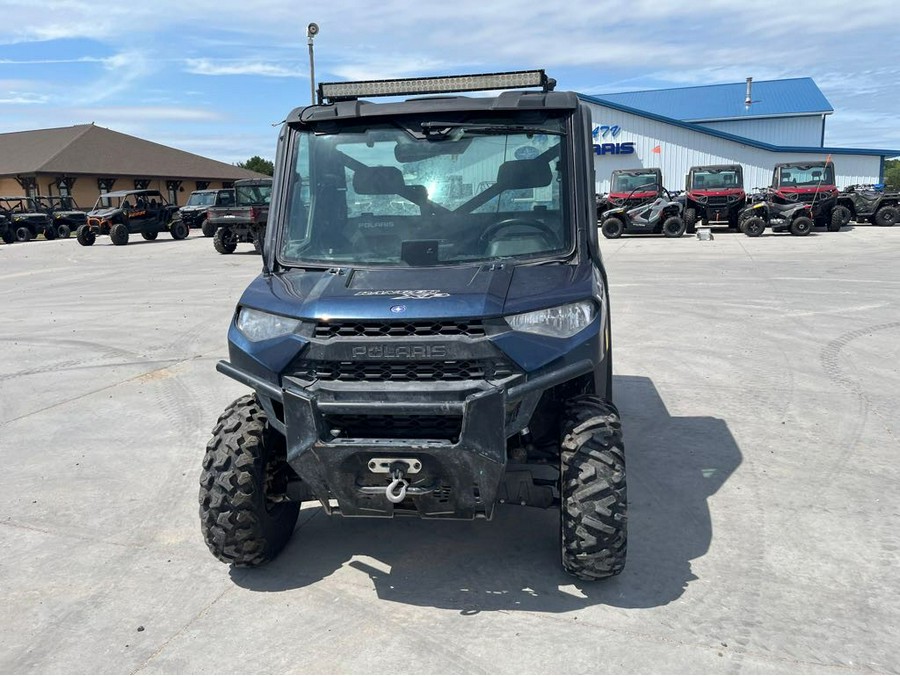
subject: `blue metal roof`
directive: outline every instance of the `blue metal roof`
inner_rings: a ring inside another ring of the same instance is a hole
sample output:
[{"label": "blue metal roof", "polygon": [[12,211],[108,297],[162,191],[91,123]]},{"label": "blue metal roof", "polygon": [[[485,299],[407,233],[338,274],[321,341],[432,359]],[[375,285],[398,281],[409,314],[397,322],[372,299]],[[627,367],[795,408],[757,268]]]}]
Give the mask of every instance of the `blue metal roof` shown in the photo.
[{"label": "blue metal roof", "polygon": [[811,78],[788,79],[767,81],[752,81],[752,103],[748,108],[745,103],[746,95],[746,83],[736,83],[596,95],[599,99],[689,122],[788,116],[812,114],[830,114],[834,109]]},{"label": "blue metal roof", "polygon": [[658,114],[616,103],[600,97],[582,94],[577,94],[578,98],[587,102],[655,120],[704,134],[724,139],[757,148],[774,152],[814,153],[821,154],[870,155],[885,157],[900,157],[900,149],[880,149],[820,147],[779,146],[744,137]]}]

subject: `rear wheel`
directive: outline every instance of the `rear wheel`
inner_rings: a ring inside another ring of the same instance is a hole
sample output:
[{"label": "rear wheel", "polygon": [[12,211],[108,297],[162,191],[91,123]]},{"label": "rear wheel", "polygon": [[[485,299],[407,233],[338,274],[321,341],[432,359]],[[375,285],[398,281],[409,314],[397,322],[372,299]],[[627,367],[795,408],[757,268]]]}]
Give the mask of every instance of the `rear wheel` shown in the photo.
[{"label": "rear wheel", "polygon": [[836,206],[832,211],[830,219],[827,228],[828,232],[836,232],[849,223],[852,215],[850,209],[844,206]]},{"label": "rear wheel", "polygon": [[221,415],[206,449],[199,493],[201,530],[209,550],[221,561],[243,567],[257,566],[273,559],[284,547],[291,536],[299,513],[299,503],[287,499],[287,488],[292,472],[286,462],[286,445],[284,437],[272,428],[255,395],[247,395],[234,401]]},{"label": "rear wheel", "polygon": [[5,244],[11,244],[15,242],[16,238],[15,234],[12,230],[8,229],[4,229],[0,235],[0,237]]},{"label": "rear wheel", "polygon": [[32,234],[29,228],[23,226],[17,228],[15,232],[16,240],[20,242],[29,242],[32,238]]},{"label": "rear wheel", "polygon": [[221,254],[230,254],[235,251],[237,244],[237,237],[230,227],[219,227],[213,238],[214,249]]},{"label": "rear wheel", "polygon": [[181,219],[173,222],[169,225],[169,231],[173,240],[182,240],[188,237],[189,231],[188,227]]},{"label": "rear wheel", "polygon": [[766,223],[763,218],[756,216],[751,216],[751,217],[743,219],[740,224],[740,229],[747,237],[758,237],[765,231]]},{"label": "rear wheel", "polygon": [[45,227],[43,231],[44,236],[45,240],[52,240],[56,239],[58,235],[58,230],[52,225],[48,225],[50,226]]},{"label": "rear wheel", "polygon": [[792,220],[789,229],[792,235],[799,236],[804,236],[809,234],[813,226],[813,222],[809,217],[801,216]]},{"label": "rear wheel", "polygon": [[620,419],[616,408],[605,399],[591,394],[568,400],[565,409],[560,465],[561,480],[560,489],[560,524],[562,565],[568,573],[585,580],[594,580],[618,575],[625,566],[627,544],[627,511],[625,461]]},{"label": "rear wheel", "polygon": [[669,216],[663,223],[662,229],[664,236],[672,238],[681,237],[685,231],[686,225],[683,219],[678,216]]},{"label": "rear wheel", "polygon": [[70,238],[71,230],[68,225],[64,224],[60,224],[57,228],[57,236],[61,239],[66,239]]},{"label": "rear wheel", "polygon": [[84,246],[92,246],[95,242],[96,236],[89,225],[85,224],[80,226],[76,232],[76,238],[79,243]]},{"label": "rear wheel", "polygon": [[117,223],[111,227],[109,235],[110,239],[113,244],[118,246],[127,244],[129,237],[128,228],[122,223]]},{"label": "rear wheel", "polygon": [[624,231],[624,223],[619,217],[608,217],[602,222],[601,231],[604,236],[609,239],[615,239],[620,237]]},{"label": "rear wheel", "polygon": [[881,226],[892,226],[897,222],[899,213],[896,207],[888,205],[889,206],[883,206],[875,213],[874,218],[875,224]]},{"label": "rear wheel", "polygon": [[214,236],[216,229],[215,225],[209,223],[208,219],[204,219],[201,223],[201,229],[203,236],[210,237]]}]

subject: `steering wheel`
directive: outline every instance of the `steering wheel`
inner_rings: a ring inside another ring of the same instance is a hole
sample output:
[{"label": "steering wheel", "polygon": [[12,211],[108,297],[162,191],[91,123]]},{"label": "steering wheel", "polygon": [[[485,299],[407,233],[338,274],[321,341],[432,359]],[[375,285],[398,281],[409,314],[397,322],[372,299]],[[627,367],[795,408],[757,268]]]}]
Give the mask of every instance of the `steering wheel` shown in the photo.
[{"label": "steering wheel", "polygon": [[533,218],[513,217],[492,224],[485,229],[479,237],[478,242],[480,246],[484,246],[490,239],[500,231],[509,227],[522,226],[529,227],[539,231],[550,241],[556,241],[557,234],[548,225],[541,221]]}]

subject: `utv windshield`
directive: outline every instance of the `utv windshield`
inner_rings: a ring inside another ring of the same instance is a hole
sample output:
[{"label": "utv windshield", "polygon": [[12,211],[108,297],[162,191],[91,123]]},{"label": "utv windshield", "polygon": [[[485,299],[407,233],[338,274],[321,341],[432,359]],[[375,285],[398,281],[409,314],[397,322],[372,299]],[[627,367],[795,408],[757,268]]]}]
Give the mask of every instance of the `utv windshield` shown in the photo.
[{"label": "utv windshield", "polygon": [[193,193],[189,198],[186,206],[211,206],[215,204],[216,192],[204,192],[202,193]]},{"label": "utv windshield", "polygon": [[610,192],[617,194],[626,194],[634,191],[642,193],[647,192],[657,192],[659,188],[656,172],[647,172],[643,173],[630,172],[613,174]]},{"label": "utv windshield", "polygon": [[781,188],[804,187],[815,187],[821,185],[835,185],[833,165],[819,165],[784,167],[779,172],[775,172],[778,183],[775,187]]},{"label": "utv windshield", "polygon": [[292,168],[280,252],[285,265],[309,263],[359,265],[417,266],[474,263],[504,258],[532,258],[563,254],[572,249],[573,229],[567,216],[564,138],[565,119],[550,118],[534,124],[495,119],[472,121],[430,121],[419,119],[365,126],[332,126],[326,132],[293,131]]},{"label": "utv windshield", "polygon": [[237,204],[242,205],[260,205],[269,204],[271,197],[272,188],[271,184],[265,184],[263,185],[245,185],[235,186],[236,198]]},{"label": "utv windshield", "polygon": [[740,175],[737,170],[731,169],[716,170],[711,169],[692,172],[690,189],[695,191],[706,190],[717,190],[742,189],[742,180]]}]

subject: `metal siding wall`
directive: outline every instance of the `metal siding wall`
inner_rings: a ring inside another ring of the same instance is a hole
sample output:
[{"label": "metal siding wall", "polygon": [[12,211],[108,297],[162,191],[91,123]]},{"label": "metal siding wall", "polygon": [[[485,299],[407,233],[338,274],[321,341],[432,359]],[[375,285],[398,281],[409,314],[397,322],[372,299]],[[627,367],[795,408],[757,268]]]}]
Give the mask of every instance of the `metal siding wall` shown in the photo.
[{"label": "metal siding wall", "polygon": [[741,120],[701,123],[702,126],[760,141],[774,145],[815,147],[821,147],[822,120],[820,115],[813,117],[775,118],[767,119]]},{"label": "metal siding wall", "polygon": [[[610,172],[615,169],[643,167],[661,167],[667,189],[684,189],[684,178],[690,166],[716,164],[742,164],[744,171],[745,186],[749,188],[770,185],[773,167],[776,163],[824,160],[827,153],[798,153],[769,151],[636,115],[589,103],[591,108],[593,125],[618,125],[622,130],[616,138],[606,138],[606,142],[634,142],[636,153],[628,155],[595,155],[597,192],[608,192]],[[873,183],[878,181],[880,162],[879,156],[849,155],[833,155],[839,188],[855,183]],[[657,154],[651,151],[657,144],[662,151]]]}]

